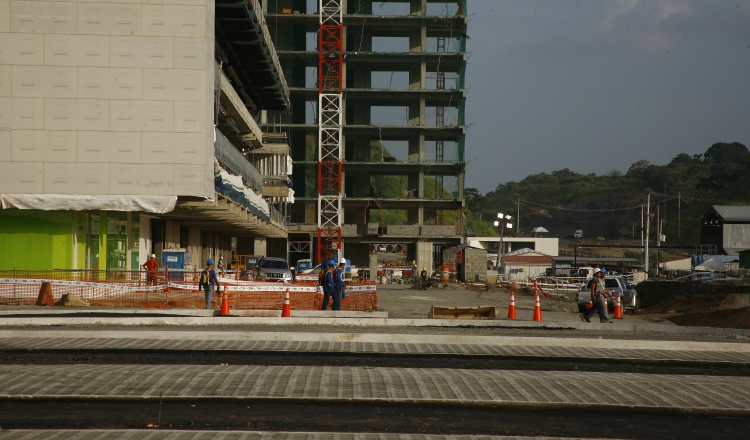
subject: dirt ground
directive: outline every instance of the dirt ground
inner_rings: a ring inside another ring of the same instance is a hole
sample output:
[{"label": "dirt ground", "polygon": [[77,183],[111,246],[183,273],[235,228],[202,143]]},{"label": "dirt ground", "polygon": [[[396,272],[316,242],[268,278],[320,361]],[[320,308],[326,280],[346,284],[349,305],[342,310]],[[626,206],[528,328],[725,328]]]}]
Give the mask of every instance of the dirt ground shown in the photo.
[{"label": "dirt ground", "polygon": [[[626,313],[625,319],[647,323],[688,326],[701,326],[746,329],[750,328],[750,308],[735,305],[725,309],[721,308],[728,295],[750,293],[750,284],[736,283],[694,283],[659,281],[639,284],[636,289],[641,297],[642,306],[637,317]],[[426,318],[432,306],[464,307],[483,306],[496,306],[498,319],[506,319],[510,295],[508,288],[475,284],[450,283],[444,287],[435,287],[425,290],[419,286],[391,284],[377,285],[380,310],[388,311],[391,318]],[[545,296],[540,297],[544,320],[564,322],[579,320],[575,293],[570,292],[549,298]],[[514,291],[518,320],[532,320],[535,299],[528,289],[521,288]]]}]

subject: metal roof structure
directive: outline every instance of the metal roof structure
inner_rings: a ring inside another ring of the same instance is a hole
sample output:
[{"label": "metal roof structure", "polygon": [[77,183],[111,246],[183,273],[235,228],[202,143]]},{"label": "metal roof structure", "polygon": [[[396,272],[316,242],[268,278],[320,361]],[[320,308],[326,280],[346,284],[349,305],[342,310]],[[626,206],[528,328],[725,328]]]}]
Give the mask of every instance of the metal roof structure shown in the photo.
[{"label": "metal roof structure", "polygon": [[725,221],[746,221],[750,222],[750,206],[719,205],[713,205],[711,208]]}]

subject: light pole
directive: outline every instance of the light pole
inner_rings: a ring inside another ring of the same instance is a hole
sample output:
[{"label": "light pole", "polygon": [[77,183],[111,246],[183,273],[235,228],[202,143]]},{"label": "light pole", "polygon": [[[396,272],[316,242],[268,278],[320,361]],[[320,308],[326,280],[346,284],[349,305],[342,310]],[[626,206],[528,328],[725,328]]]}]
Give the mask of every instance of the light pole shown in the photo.
[{"label": "light pole", "polygon": [[513,224],[509,221],[513,218],[509,215],[505,215],[502,213],[498,213],[497,216],[498,220],[494,221],[494,226],[500,228],[501,235],[499,244],[498,249],[496,265],[499,278],[500,272],[500,268],[501,256],[503,249],[503,245],[504,231],[506,228],[511,229],[513,228]]}]

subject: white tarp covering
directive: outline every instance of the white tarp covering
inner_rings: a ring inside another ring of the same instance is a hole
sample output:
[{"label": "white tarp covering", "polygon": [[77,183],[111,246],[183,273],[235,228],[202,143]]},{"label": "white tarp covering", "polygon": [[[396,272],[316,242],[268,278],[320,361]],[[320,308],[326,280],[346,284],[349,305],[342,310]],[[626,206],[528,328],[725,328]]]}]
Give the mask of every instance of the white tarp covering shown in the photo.
[{"label": "white tarp covering", "polygon": [[270,211],[268,203],[259,195],[254,192],[243,184],[242,178],[231,174],[221,167],[216,159],[214,160],[215,190],[247,208],[252,212],[262,218],[267,222],[270,221]]},{"label": "white tarp covering", "polygon": [[725,270],[723,263],[717,261],[713,259],[710,259],[693,268],[697,271],[721,271]]},{"label": "white tarp covering", "polygon": [[177,200],[177,196],[124,195],[79,195],[57,194],[0,194],[0,206],[4,209],[14,208],[21,209],[30,209],[51,211],[64,210],[82,211],[89,210],[122,211],[135,211],[162,214],[173,210]]}]

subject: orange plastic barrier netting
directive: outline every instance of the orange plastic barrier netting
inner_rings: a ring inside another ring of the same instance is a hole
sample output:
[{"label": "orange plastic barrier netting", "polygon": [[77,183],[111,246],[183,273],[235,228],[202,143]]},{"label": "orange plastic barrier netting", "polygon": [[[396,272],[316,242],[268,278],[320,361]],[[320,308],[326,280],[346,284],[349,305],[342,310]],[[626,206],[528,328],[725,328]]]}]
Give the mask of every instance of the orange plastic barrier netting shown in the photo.
[{"label": "orange plastic barrier netting", "polygon": [[[71,293],[94,306],[161,308],[205,308],[205,294],[197,289],[197,272],[180,273],[179,279],[166,283],[167,276],[160,273],[159,285],[150,286],[145,283],[145,272],[79,271],[0,271],[0,304],[23,305],[35,305],[42,282],[51,281],[53,299],[58,300],[65,294]],[[286,288],[290,289],[290,301],[292,310],[320,310],[323,296],[315,281],[302,280],[289,284],[230,280],[222,283],[222,288],[227,288],[231,308],[239,310],[280,310],[283,306]],[[341,310],[364,311],[377,310],[377,297],[374,283],[368,282],[347,284],[347,297],[342,303]],[[211,308],[219,308],[220,297],[214,296]],[[171,272],[169,278],[176,274]]]}]

